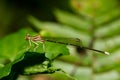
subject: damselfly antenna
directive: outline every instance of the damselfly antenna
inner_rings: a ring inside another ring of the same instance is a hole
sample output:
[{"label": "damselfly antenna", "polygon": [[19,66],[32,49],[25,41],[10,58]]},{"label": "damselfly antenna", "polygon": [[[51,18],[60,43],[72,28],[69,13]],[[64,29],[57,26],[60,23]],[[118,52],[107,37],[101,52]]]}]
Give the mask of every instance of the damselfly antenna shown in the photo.
[{"label": "damselfly antenna", "polygon": [[109,55],[109,53],[105,51],[98,50],[86,47],[82,46],[81,45],[81,40],[78,38],[58,38],[46,37],[42,37],[39,35],[34,36],[30,36],[28,33],[26,36],[26,40],[30,41],[29,42],[29,45],[28,50],[30,47],[32,42],[33,44],[34,42],[35,46],[34,50],[35,52],[39,45],[38,42],[39,42],[43,43],[43,51],[45,51],[45,47],[44,42],[46,41],[56,43],[68,45],[71,45],[79,47],[83,49],[85,49],[99,52],[104,54]]}]

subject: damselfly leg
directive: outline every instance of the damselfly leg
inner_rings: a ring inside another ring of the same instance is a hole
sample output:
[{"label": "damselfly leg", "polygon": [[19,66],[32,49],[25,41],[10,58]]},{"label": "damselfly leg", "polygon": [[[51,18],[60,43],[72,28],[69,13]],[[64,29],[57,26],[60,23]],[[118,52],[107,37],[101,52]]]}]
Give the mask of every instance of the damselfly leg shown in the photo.
[{"label": "damselfly leg", "polygon": [[27,47],[27,52],[29,50],[32,44],[32,42],[35,46],[33,50],[33,51],[37,51],[35,50],[39,47],[39,43],[42,43],[43,52],[45,52],[45,45],[44,41],[41,37],[40,35],[34,36],[30,36],[28,33],[26,36],[26,40],[28,40],[29,44],[28,49]]},{"label": "damselfly leg", "polygon": [[27,51],[30,49],[31,45],[31,39],[29,34],[27,34],[25,38],[28,42],[28,46],[26,50]]}]

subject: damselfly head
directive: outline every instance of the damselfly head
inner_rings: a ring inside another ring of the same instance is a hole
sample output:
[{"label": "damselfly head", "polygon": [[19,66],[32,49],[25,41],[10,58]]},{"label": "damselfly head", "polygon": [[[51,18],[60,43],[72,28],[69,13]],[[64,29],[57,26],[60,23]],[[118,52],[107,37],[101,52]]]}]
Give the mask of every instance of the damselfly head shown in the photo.
[{"label": "damselfly head", "polygon": [[25,39],[28,40],[30,40],[31,37],[30,34],[26,34],[26,35]]}]

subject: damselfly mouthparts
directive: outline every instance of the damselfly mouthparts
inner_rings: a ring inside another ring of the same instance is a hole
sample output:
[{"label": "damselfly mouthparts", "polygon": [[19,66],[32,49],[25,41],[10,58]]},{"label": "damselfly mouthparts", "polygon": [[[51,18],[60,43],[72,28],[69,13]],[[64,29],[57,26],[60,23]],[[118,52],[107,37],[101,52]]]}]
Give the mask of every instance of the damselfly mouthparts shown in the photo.
[{"label": "damselfly mouthparts", "polygon": [[82,43],[80,39],[78,38],[59,38],[53,37],[55,38],[51,37],[43,37],[39,35],[34,36],[30,36],[28,33],[26,36],[26,40],[30,41],[29,42],[29,45],[28,50],[30,48],[31,44],[31,43],[35,44],[34,52],[35,50],[36,52],[36,50],[39,46],[38,42],[43,43],[43,51],[46,51],[44,50],[45,48],[44,42],[49,41],[47,42],[59,43],[60,44],[71,45],[79,47],[83,49],[91,50],[99,52],[104,54],[109,55],[109,53],[105,51],[98,50],[87,47],[82,46],[82,44],[80,43]]}]

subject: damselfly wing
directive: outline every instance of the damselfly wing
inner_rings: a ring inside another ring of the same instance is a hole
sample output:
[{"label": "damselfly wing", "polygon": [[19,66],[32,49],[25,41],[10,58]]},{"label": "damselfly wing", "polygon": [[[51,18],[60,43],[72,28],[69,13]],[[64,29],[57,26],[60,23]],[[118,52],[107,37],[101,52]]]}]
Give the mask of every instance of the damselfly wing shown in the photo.
[{"label": "damselfly wing", "polygon": [[[109,53],[105,51],[98,50],[87,47],[83,46],[81,40],[78,38],[66,38],[52,37],[43,37],[39,35],[33,36],[27,35],[26,38],[26,40],[30,40],[28,41],[34,43],[37,47],[34,48],[36,49],[37,48],[39,44],[36,42],[42,42],[43,44],[43,49],[44,47],[44,42],[49,41],[47,42],[59,43],[60,44],[71,45],[79,47],[83,49],[86,49],[95,51],[109,55]],[[30,42],[30,44],[31,44],[31,43]]]}]

